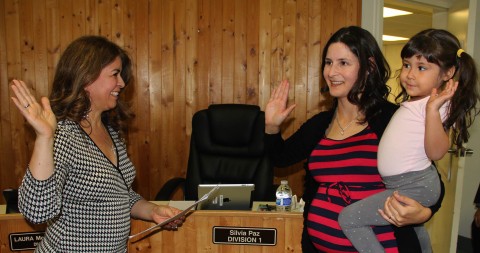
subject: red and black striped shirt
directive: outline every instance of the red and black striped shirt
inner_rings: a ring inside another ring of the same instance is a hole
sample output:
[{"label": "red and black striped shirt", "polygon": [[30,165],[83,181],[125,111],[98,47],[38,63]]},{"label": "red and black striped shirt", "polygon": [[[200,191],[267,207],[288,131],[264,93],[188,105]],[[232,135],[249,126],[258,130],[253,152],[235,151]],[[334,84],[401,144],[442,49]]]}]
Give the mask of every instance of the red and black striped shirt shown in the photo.
[{"label": "red and black striped shirt", "polygon": [[[308,164],[311,175],[320,185],[310,207],[306,224],[309,236],[315,247],[322,252],[357,252],[342,231],[338,223],[338,215],[345,206],[376,193],[384,190],[384,185],[378,172],[377,165],[377,151],[379,141],[376,134],[368,127],[359,133],[343,140],[335,140],[323,137],[312,152]],[[391,226],[373,227],[378,239],[388,253],[398,252],[395,237]]]}]

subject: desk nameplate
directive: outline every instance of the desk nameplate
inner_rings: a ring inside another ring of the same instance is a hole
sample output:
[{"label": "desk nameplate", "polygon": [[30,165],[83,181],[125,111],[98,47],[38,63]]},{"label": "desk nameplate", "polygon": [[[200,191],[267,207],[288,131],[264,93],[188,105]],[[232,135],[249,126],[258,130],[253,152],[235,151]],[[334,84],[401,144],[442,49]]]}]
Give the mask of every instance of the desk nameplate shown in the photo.
[{"label": "desk nameplate", "polygon": [[45,232],[25,232],[21,233],[13,233],[9,234],[10,248],[11,251],[16,251],[31,250],[35,249],[38,244],[42,239],[44,236]]},{"label": "desk nameplate", "polygon": [[212,239],[214,244],[231,244],[246,245],[269,246],[275,246],[277,238],[277,230],[274,228],[262,228],[240,227],[222,227],[215,226],[213,229],[213,234]]}]

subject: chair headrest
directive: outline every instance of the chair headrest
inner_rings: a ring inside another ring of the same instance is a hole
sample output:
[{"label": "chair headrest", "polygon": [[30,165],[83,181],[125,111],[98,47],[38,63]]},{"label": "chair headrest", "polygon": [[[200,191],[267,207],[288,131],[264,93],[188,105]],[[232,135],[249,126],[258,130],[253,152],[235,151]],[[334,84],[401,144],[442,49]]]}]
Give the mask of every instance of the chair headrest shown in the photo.
[{"label": "chair headrest", "polygon": [[260,110],[258,106],[242,105],[211,105],[207,111],[211,136],[212,137],[212,141],[221,145],[232,146],[237,146],[248,145],[251,141],[253,137],[253,132],[255,129],[255,124],[259,114]]},{"label": "chair headrest", "polygon": [[258,152],[261,154],[263,151],[264,115],[259,106],[242,104],[216,104],[211,106],[207,109],[197,112],[192,119],[192,136],[195,135],[196,144],[200,147],[206,149],[223,149],[223,153],[231,151],[237,154],[243,149],[247,152]]}]

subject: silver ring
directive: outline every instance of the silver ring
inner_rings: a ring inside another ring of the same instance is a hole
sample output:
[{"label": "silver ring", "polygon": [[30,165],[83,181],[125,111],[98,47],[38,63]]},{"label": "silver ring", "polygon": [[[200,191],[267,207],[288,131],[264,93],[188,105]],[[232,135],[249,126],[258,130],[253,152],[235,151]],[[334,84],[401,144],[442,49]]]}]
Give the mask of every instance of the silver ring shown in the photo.
[{"label": "silver ring", "polygon": [[25,107],[24,105],[24,109],[27,109],[30,105],[31,104],[27,104]]}]

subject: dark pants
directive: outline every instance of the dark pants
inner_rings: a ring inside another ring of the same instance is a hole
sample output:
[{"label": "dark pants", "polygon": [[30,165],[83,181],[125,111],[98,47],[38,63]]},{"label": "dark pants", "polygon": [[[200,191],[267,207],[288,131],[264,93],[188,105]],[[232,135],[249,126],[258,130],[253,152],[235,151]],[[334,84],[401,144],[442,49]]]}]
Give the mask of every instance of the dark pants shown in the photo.
[{"label": "dark pants", "polygon": [[480,252],[480,228],[478,227],[476,227],[475,223],[473,220],[471,227],[471,232],[472,240],[471,238],[472,244],[473,252],[476,253]]}]

